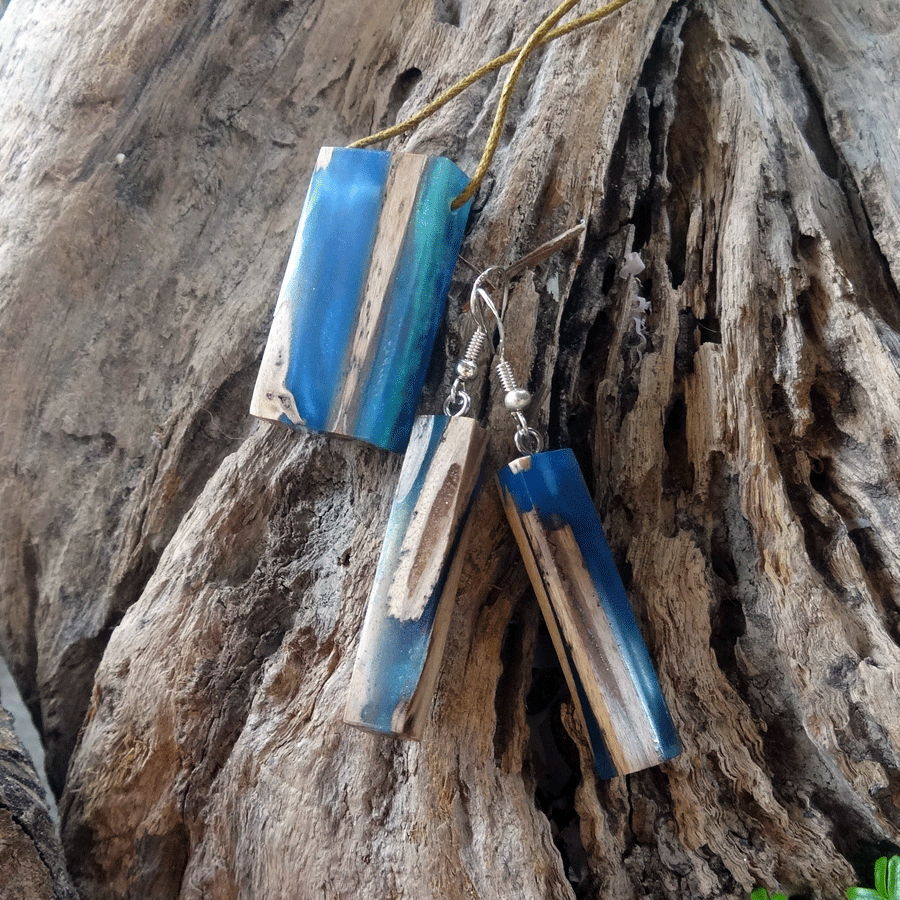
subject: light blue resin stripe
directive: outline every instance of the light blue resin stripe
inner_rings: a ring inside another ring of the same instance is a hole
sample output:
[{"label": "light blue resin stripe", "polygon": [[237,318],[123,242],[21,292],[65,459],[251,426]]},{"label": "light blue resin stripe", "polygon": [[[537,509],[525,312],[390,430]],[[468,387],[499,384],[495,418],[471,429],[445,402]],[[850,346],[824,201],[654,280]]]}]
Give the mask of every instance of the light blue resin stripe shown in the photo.
[{"label": "light blue resin stripe", "polygon": [[[569,450],[558,450],[524,458],[497,474],[501,490],[513,504],[520,517],[536,516],[555,556],[551,560],[536,558],[542,581],[553,578],[555,568],[562,565],[586,570],[596,594],[595,602],[604,615],[600,622],[609,626],[616,663],[623,666],[629,683],[621,696],[632,696],[642,707],[639,719],[645,718],[653,733],[654,748],[646,748],[658,763],[680,753],[680,744],[648,653],[604,535],[600,521],[573,453]],[[576,663],[578,653],[572,652],[572,639],[582,640],[580,635],[566,634],[567,629],[583,619],[577,605],[586,599],[573,596],[571,615],[554,608],[553,590],[535,584],[547,598],[584,713],[599,775],[606,778],[617,771],[609,754],[610,739],[626,745],[633,735],[603,735],[603,729],[589,707],[583,679],[594,676]],[[577,547],[577,559],[567,558],[552,536],[570,532]],[[578,571],[565,572],[571,584],[578,584]],[[603,652],[591,649],[592,636],[587,636],[583,644],[587,652]],[[643,751],[625,746],[621,753],[635,752],[636,760]],[[612,708],[621,699],[618,695],[611,697]],[[528,551],[538,557],[540,552],[531,547]],[[605,667],[601,659],[597,672]]]},{"label": "light blue resin stripe", "polygon": [[[436,156],[428,160],[396,264],[386,302],[386,315],[361,405],[356,433],[381,446],[400,451],[406,446],[437,332],[444,315],[447,295],[472,201],[457,210],[451,211],[450,203],[466,186],[469,178],[448,159]],[[404,427],[396,427],[391,423],[409,423]]]}]

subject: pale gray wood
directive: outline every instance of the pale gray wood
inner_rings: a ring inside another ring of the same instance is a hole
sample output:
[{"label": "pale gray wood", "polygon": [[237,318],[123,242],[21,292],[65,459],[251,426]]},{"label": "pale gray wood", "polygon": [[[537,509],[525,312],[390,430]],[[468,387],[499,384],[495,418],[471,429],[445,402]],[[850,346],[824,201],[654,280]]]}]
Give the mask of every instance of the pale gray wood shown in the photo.
[{"label": "pale gray wood", "polygon": [[[344,728],[340,721],[355,641],[399,462],[358,446],[254,425],[246,412],[281,276],[318,146],[346,143],[416,107],[478,63],[524,39],[542,11],[506,0],[279,3],[12,2],[0,19],[0,630],[2,648],[47,738],[51,783],[64,794],[64,842],[84,897],[573,897],[546,811],[538,810],[525,706],[535,634],[534,604],[494,491],[481,498],[431,722],[421,744],[401,745]],[[900,487],[897,161],[897,22],[890,3],[636,0],[612,21],[540,51],[526,67],[496,161],[478,199],[463,254],[477,265],[507,262],[585,217],[585,241],[517,280],[507,320],[507,351],[535,395],[535,425],[580,454],[686,749],[660,769],[597,785],[579,742],[584,778],[567,800],[579,816],[560,839],[572,861],[583,846],[585,897],[740,898],[755,884],[835,898],[881,850],[899,844],[900,722],[897,706]],[[396,147],[447,155],[471,172],[485,138],[500,83],[488,78]],[[506,413],[491,411],[494,468],[514,456]],[[648,264],[637,280],[616,274],[632,249]],[[453,312],[444,354],[455,357],[460,327]],[[436,373],[425,394],[432,411],[446,386]],[[635,315],[647,339],[636,354]]]}]

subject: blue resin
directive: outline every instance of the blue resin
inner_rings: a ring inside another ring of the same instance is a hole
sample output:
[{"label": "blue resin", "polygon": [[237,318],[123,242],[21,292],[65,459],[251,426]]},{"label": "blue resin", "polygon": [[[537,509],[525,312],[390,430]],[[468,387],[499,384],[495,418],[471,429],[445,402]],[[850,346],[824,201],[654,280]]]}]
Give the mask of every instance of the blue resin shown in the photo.
[{"label": "blue resin", "polygon": [[363,707],[362,715],[366,728],[386,734],[393,734],[392,717],[398,703],[411,701],[419,682],[427,651],[430,632],[441,593],[436,591],[424,612],[420,620],[400,621],[394,618],[381,629],[384,651],[377,666],[372,670],[375,677],[369,682],[370,702]]},{"label": "blue resin", "polygon": [[[367,727],[386,733],[392,733],[392,716],[399,703],[411,699],[418,685],[428,649],[428,640],[439,600],[443,591],[447,571],[418,620],[401,621],[387,616],[379,622],[377,643],[381,650],[378,661],[368,670],[370,701],[362,710]],[[399,563],[401,547],[408,529],[430,465],[450,417],[435,415],[423,462],[406,496],[394,497],[371,594],[373,598],[386,593]]]},{"label": "blue resin", "polygon": [[608,751],[599,722],[594,714],[568,647],[566,645],[565,650],[569,669],[573,678],[578,696],[578,703],[583,714],[594,761],[594,767],[597,774],[601,779],[609,780],[619,774],[614,765]]},{"label": "blue resin", "polygon": [[[523,514],[535,509],[544,528],[551,531],[566,523],[571,530],[596,590],[598,599],[609,622],[619,651],[634,681],[649,718],[655,725],[661,758],[668,759],[680,754],[681,746],[654,669],[607,542],[597,513],[574,455],[570,448],[531,455],[529,469],[515,472],[506,467],[497,474],[499,482]],[[569,666],[574,676],[595,757],[595,765],[601,777],[608,778],[616,774],[602,738],[601,729],[589,706],[579,677],[567,648]]]},{"label": "blue resin", "polygon": [[[469,178],[448,159],[428,157],[418,182],[399,182],[416,193],[396,258],[384,260],[380,241],[404,224],[390,223],[378,231],[397,156],[385,151],[335,148],[323,151],[312,178],[279,296],[270,342],[277,341],[277,351],[267,346],[254,399],[253,413],[298,427],[358,438],[389,450],[402,451],[407,445],[436,334],[446,308],[446,298],[471,204],[452,212],[450,203],[466,186]],[[361,339],[356,332],[363,310],[374,255],[386,273],[386,290],[373,301],[379,311]],[[257,405],[257,397],[288,397],[296,405],[296,414]],[[278,308],[286,307],[287,315],[279,318]]]},{"label": "blue resin", "polygon": [[411,701],[420,685],[423,671],[432,643],[432,634],[439,605],[447,585],[447,581],[461,542],[470,510],[479,492],[484,470],[483,466],[458,524],[438,579],[432,593],[418,619],[401,620],[387,613],[384,602],[400,564],[404,539],[417,512],[416,508],[434,458],[451,418],[445,415],[422,417],[429,430],[423,453],[412,460],[407,454],[398,485],[404,485],[407,466],[417,466],[415,478],[410,480],[404,493],[394,497],[372,589],[366,621],[363,627],[366,645],[379,648],[377,658],[366,661],[364,683],[368,702],[361,708],[358,725],[387,734],[396,734],[392,720],[395,711]]},{"label": "blue resin", "polygon": [[353,337],[362,287],[369,267],[391,155],[382,151],[355,151],[335,149],[327,168],[314,170],[278,301],[290,303],[293,316],[286,383],[308,428],[326,431],[333,398],[342,379],[346,349]]},{"label": "blue resin", "polygon": [[[402,438],[388,449],[402,450],[408,441],[436,335],[444,314],[447,294],[464,233],[471,201],[457,211],[450,211],[449,204],[466,186],[469,178],[448,159],[439,157],[430,160],[418,192],[411,221],[415,225],[407,230],[394,276],[386,325],[383,329],[357,426],[359,433],[375,435],[381,439],[371,441],[385,447],[391,439],[384,423],[402,423]],[[400,360],[406,360],[406,372],[398,372]]]}]

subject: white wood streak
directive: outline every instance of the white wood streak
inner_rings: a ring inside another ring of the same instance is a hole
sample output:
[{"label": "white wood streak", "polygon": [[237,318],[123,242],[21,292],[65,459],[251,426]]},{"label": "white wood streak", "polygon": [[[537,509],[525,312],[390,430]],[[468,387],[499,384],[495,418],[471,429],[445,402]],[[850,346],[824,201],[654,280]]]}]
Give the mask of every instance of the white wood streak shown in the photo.
[{"label": "white wood streak", "polygon": [[355,332],[345,364],[345,374],[328,429],[342,433],[352,433],[359,411],[359,382],[367,377],[373,354],[373,337],[381,328],[386,307],[385,300],[404,240],[423,172],[429,160],[428,156],[413,154],[393,154],[384,193],[383,203]]},{"label": "white wood streak", "polygon": [[389,614],[402,621],[419,619],[432,595],[456,537],[460,521],[465,513],[478,480],[486,442],[486,432],[473,419],[459,418],[450,420],[435,452],[402,545],[398,564],[388,597]]}]

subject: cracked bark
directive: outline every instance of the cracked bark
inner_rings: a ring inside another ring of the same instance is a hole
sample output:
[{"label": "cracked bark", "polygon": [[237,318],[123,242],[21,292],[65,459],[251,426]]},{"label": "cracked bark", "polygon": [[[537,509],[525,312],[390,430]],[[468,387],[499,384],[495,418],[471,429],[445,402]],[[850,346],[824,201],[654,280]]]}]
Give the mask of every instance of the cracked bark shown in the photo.
[{"label": "cracked bark", "polygon": [[30,900],[34,898],[49,898],[53,900],[74,900],[77,896],[67,871],[58,833],[48,808],[44,792],[31,760],[16,733],[12,716],[0,705],[0,897],[4,900]]},{"label": "cracked bark", "polygon": [[[885,4],[687,2],[636,0],[613,20],[543,49],[526,69],[498,157],[478,196],[462,254],[478,265],[505,263],[584,217],[585,242],[516,280],[507,327],[508,352],[536,397],[533,422],[580,457],[686,749],[668,765],[604,784],[594,780],[548,657],[538,615],[492,488],[481,499],[430,727],[421,744],[396,743],[341,726],[344,693],[399,461],[373,449],[250,423],[245,408],[316,148],[345,143],[419,106],[462,73],[523,39],[540,14],[502,2],[228,3],[60,3],[38,16],[14,1],[0,19],[1,155],[0,370],[0,643],[47,740],[51,782],[62,795],[63,843],[82,897],[567,897],[741,897],[756,884],[834,898],[900,842],[900,648],[900,403],[897,95],[886,74],[898,70],[897,31]],[[397,147],[448,155],[471,171],[486,134],[500,82],[487,78]],[[437,410],[458,345],[463,269],[422,405]],[[509,423],[485,400],[494,469],[513,455]],[[619,276],[623,255],[638,249],[648,267],[637,279]],[[640,354],[634,327],[636,296],[650,300]]]}]

